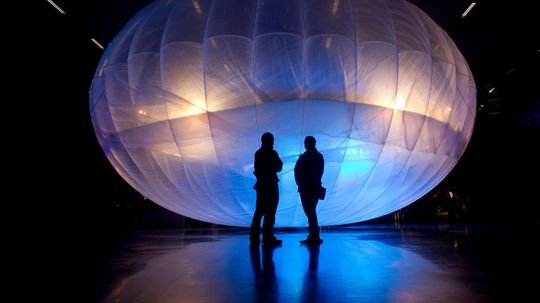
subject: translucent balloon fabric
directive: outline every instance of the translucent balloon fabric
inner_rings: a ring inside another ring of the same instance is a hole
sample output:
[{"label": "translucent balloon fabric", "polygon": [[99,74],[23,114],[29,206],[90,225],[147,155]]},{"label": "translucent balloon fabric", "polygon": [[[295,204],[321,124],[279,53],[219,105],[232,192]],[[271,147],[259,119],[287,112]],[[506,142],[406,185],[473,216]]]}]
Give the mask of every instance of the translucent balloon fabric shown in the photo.
[{"label": "translucent balloon fabric", "polygon": [[285,165],[279,178],[280,199],[275,226],[307,226],[307,221],[298,196],[293,170],[297,157],[304,151],[303,138],[312,135],[325,159],[323,184],[327,189],[326,199],[319,202],[317,209],[320,225],[336,225],[363,221],[387,214],[413,202],[428,192],[449,173],[465,150],[471,136],[475,118],[476,94],[474,80],[465,60],[449,36],[420,9],[403,0],[274,0],[270,1],[218,0],[155,1],[133,17],[107,48],[98,67],[90,89],[90,110],[97,137],[110,162],[122,177],[142,194],[165,208],[192,218],[224,225],[249,226],[255,207],[253,160],[263,132],[273,132],[276,148]]}]

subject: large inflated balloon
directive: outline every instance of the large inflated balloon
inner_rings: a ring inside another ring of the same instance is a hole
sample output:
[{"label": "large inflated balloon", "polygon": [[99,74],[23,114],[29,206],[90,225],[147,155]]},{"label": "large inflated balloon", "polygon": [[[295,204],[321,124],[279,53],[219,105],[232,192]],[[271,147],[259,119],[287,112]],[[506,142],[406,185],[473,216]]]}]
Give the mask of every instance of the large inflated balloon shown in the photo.
[{"label": "large inflated balloon", "polygon": [[200,220],[226,225],[249,226],[255,206],[253,163],[263,133],[269,131],[275,135],[275,148],[285,164],[280,174],[280,199],[275,226],[307,226],[294,179],[293,167],[303,148],[303,138],[309,134],[317,138],[317,147],[326,160],[323,183],[327,190],[326,199],[319,202],[317,209],[320,225],[344,224],[375,218],[406,206],[427,193],[449,173],[465,150],[471,136],[475,117],[476,93],[473,77],[462,55],[445,32],[417,7],[403,0],[258,0],[180,0],[154,2],[137,14],[109,45],[97,69],[90,91],[90,109],[97,137],[111,164],[127,182],[145,196],[169,210]]}]

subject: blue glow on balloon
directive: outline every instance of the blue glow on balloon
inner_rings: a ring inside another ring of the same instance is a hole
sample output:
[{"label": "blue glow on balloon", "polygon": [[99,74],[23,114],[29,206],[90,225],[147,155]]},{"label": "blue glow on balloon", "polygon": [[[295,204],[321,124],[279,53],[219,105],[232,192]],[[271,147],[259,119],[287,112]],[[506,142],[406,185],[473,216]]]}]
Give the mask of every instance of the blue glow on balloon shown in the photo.
[{"label": "blue glow on balloon", "polygon": [[415,201],[437,185],[453,168],[463,153],[471,136],[475,119],[476,95],[474,80],[464,58],[448,35],[417,7],[403,0],[361,0],[357,1],[297,0],[254,1],[248,0],[195,1],[189,0],[166,1],[155,1],[133,17],[107,48],[97,68],[90,90],[90,109],[96,135],[111,164],[127,182],[145,196],[169,210],[203,221],[236,226],[249,226],[255,206],[253,155],[260,145],[260,136],[266,131],[274,133],[275,147],[285,164],[280,177],[280,199],[275,226],[307,226],[307,220],[301,208],[293,173],[294,164],[303,150],[303,138],[309,134],[317,138],[317,147],[325,159],[324,183],[328,195],[317,207],[320,226],[346,224],[375,218],[399,209]]}]

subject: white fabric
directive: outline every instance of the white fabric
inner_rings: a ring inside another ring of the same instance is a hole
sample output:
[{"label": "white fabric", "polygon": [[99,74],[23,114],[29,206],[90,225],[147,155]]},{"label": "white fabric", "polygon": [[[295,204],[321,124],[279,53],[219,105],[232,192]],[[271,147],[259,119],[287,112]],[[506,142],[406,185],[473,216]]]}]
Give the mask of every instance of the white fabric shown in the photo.
[{"label": "white fabric", "polygon": [[448,174],[462,155],[471,136],[475,118],[476,94],[474,80],[464,58],[448,35],[418,8],[403,0],[190,0],[164,1],[151,3],[132,19],[108,47],[97,69],[90,91],[90,109],[97,137],[110,162],[126,181],[145,196],[167,209],[199,220],[234,226],[249,226],[255,205],[253,166],[254,152],[260,147],[260,136],[268,131],[275,135],[275,147],[285,164],[280,175],[280,199],[275,226],[307,226],[307,219],[303,213],[293,175],[294,162],[303,151],[303,137],[313,135],[325,160],[324,186],[328,189],[326,198],[317,208],[320,225],[346,224],[374,218],[402,208],[426,194]]}]

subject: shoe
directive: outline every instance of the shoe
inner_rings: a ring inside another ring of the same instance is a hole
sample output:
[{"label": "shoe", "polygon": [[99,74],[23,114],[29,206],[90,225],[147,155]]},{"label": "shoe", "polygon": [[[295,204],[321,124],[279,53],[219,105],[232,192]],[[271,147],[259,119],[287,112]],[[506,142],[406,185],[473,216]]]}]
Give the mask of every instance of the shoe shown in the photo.
[{"label": "shoe", "polygon": [[301,244],[308,245],[313,245],[320,244],[324,241],[323,240],[319,238],[320,239],[308,239],[310,238],[303,240],[300,241]]}]

